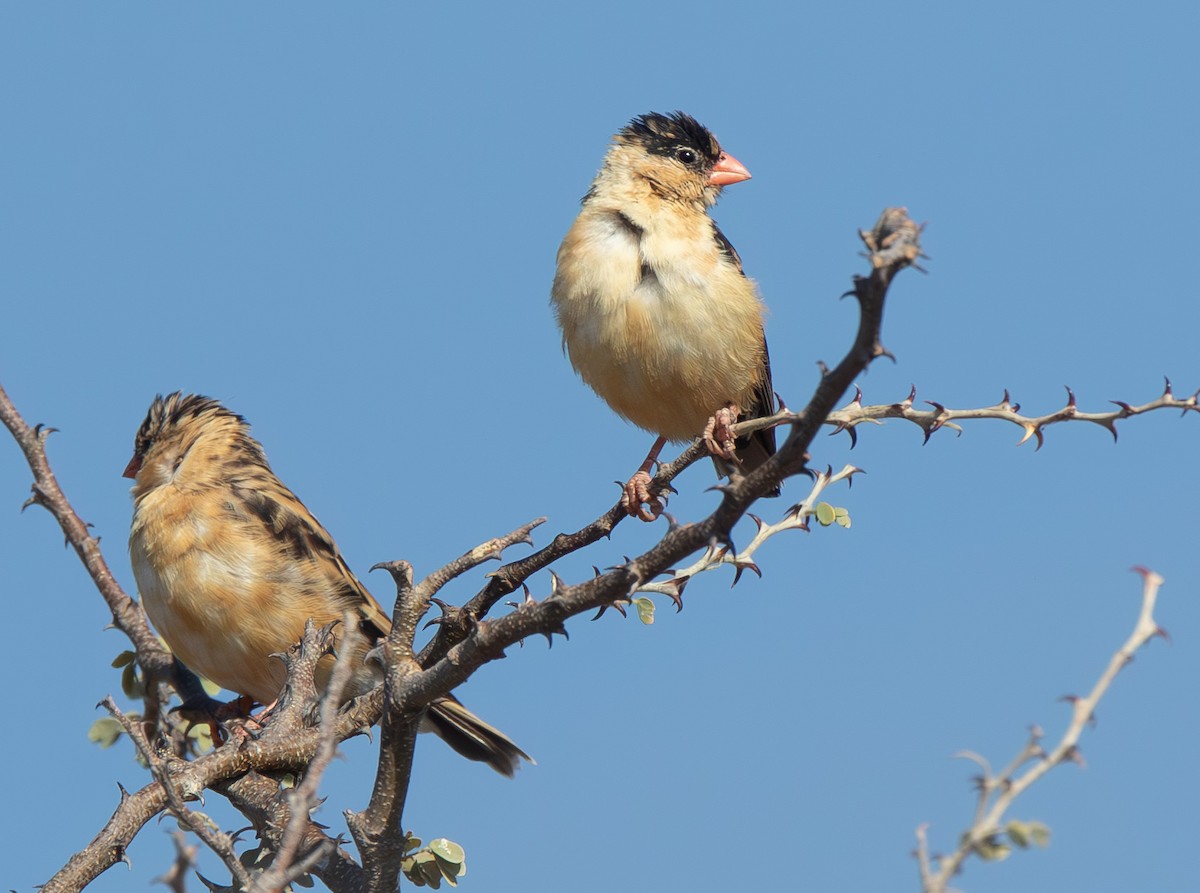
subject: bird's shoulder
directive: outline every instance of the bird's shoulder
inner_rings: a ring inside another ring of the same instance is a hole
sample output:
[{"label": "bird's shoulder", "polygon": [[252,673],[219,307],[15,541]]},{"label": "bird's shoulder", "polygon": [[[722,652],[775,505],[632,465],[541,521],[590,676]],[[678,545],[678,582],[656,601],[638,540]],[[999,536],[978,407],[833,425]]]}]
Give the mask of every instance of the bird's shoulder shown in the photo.
[{"label": "bird's shoulder", "polygon": [[337,601],[340,609],[356,611],[377,634],[385,634],[390,627],[390,622],[380,606],[349,568],[332,536],[300,499],[272,473],[264,469],[248,471],[230,480],[231,500],[227,509],[240,523],[255,525],[272,550],[285,560],[308,568],[320,587]]}]

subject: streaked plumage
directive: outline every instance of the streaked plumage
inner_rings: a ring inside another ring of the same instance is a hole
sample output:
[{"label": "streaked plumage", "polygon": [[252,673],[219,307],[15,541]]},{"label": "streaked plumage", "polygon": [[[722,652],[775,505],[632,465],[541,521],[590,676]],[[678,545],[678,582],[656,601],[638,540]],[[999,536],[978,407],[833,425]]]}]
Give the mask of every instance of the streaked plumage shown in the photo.
[{"label": "streaked plumage", "polygon": [[[708,215],[723,186],[749,178],[749,171],[725,152],[710,132],[687,114],[643,114],[617,133],[574,223],[559,247],[552,299],[571,363],[584,380],[623,418],[670,441],[686,441],[702,434],[713,415],[732,405],[744,419],[771,414],[775,407],[763,323],[764,308],[753,282],[744,275],[739,256]],[[774,431],[768,429],[737,441],[737,459],[743,471],[755,469],[775,451]],[[718,467],[730,472],[732,463],[718,462]]]},{"label": "streaked plumage", "polygon": [[[250,435],[246,420],[209,398],[176,393],[155,398],[137,434],[134,455],[124,475],[136,478],[130,544],[131,562],[143,603],[153,624],[183,664],[227,689],[269,705],[276,700],[286,676],[282,661],[269,657],[300,641],[307,618],[321,626],[354,611],[368,644],[352,657],[354,668],[346,699],[368,692],[382,679],[380,667],[364,662],[365,652],[390,630],[390,619],[347,566],[330,534],[271,470],[261,445]],[[423,721],[466,757],[484,761],[508,776],[527,755],[504,735],[469,712],[453,697],[433,702]],[[317,685],[325,686],[333,662],[327,659],[317,670]]]}]

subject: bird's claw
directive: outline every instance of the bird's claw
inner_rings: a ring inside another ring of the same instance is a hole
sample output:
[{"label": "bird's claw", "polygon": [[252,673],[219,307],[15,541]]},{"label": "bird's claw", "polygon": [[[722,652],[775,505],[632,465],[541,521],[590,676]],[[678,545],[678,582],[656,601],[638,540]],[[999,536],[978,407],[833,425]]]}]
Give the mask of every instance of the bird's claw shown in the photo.
[{"label": "bird's claw", "polygon": [[621,504],[629,516],[639,518],[645,522],[652,522],[658,518],[664,510],[664,506],[658,495],[651,491],[650,484],[652,479],[648,471],[638,470],[624,486]]},{"label": "bird's claw", "polygon": [[707,421],[703,434],[704,441],[710,453],[728,461],[736,461],[735,439],[731,429],[737,421],[740,411],[736,405],[731,404],[719,410]]}]

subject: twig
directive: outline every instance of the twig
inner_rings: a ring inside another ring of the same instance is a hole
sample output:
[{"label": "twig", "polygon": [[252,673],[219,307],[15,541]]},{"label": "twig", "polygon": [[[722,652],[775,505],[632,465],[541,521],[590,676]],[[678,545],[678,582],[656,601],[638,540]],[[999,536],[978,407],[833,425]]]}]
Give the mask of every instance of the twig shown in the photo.
[{"label": "twig", "polygon": [[[352,613],[347,612],[341,622],[342,636],[336,660],[324,693],[319,702],[320,717],[316,750],[301,782],[287,792],[288,817],[282,838],[270,867],[254,881],[249,893],[274,893],[307,874],[336,844],[332,841],[322,841],[297,859],[297,855],[311,825],[310,812],[321,804],[318,795],[320,782],[337,749],[337,718],[344,691],[353,671],[351,656],[356,653],[362,636]],[[300,648],[302,654],[306,648],[325,653],[333,639],[333,623],[315,634],[310,618]]]},{"label": "twig", "polygon": [[[956,420],[991,419],[1007,421],[1023,429],[1024,433],[1018,445],[1034,437],[1039,450],[1044,442],[1043,430],[1050,425],[1068,422],[1086,422],[1106,428],[1117,441],[1117,421],[1157,410],[1178,409],[1184,416],[1191,412],[1200,412],[1200,390],[1185,398],[1178,398],[1173,395],[1170,379],[1165,379],[1164,392],[1157,399],[1135,406],[1123,401],[1111,401],[1120,409],[1104,413],[1089,413],[1078,410],[1073,390],[1067,387],[1068,401],[1061,409],[1041,416],[1027,416],[1019,414],[1020,404],[1012,403],[1007,389],[1000,403],[989,407],[955,410],[933,401],[924,401],[934,409],[927,411],[912,409],[917,393],[914,385],[904,400],[891,404],[863,406],[860,388],[849,405],[830,413],[826,423],[835,427],[835,432],[846,431],[856,443],[856,426],[865,423],[880,424],[882,419],[895,418],[908,420],[924,430],[926,442],[933,433],[943,428],[962,431]],[[776,416],[763,420],[755,420],[754,427],[766,427],[776,421]],[[786,421],[789,417],[785,414],[778,421]]]},{"label": "twig", "polygon": [[250,882],[250,876],[239,860],[235,850],[233,838],[218,829],[207,816],[193,812],[184,803],[184,794],[199,798],[199,791],[178,788],[171,774],[169,760],[164,760],[159,757],[144,736],[140,723],[135,723],[120,710],[110,695],[102,701],[102,705],[120,723],[148,766],[151,773],[165,793],[170,810],[182,827],[194,834],[220,858],[242,889]]},{"label": "twig", "polygon": [[[1031,728],[1030,737],[1016,758],[998,775],[992,775],[987,761],[975,754],[965,752],[959,754],[979,764],[984,772],[978,779],[979,796],[972,825],[963,833],[955,851],[944,857],[930,857],[926,841],[926,824],[917,829],[918,844],[917,859],[924,893],[944,893],[950,880],[960,871],[965,860],[972,854],[985,855],[1003,845],[998,839],[1004,832],[1002,825],[1006,812],[1017,797],[1052,769],[1066,762],[1082,762],[1078,747],[1079,738],[1093,716],[1097,705],[1121,670],[1132,661],[1134,653],[1156,636],[1166,636],[1154,619],[1153,613],[1158,591],[1164,579],[1152,571],[1140,567],[1134,569],[1143,576],[1142,604],[1138,619],[1130,636],[1116,652],[1087,696],[1067,698],[1073,705],[1072,719],[1058,744],[1047,754],[1040,743],[1043,734],[1040,728]],[[1016,774],[1031,761],[1032,765],[1021,774]]]},{"label": "twig", "polygon": [[[496,620],[467,624],[455,632],[446,623],[411,671],[407,660],[388,659],[387,712],[383,711],[384,693],[379,690],[352,703],[337,716],[337,740],[353,735],[382,716],[393,777],[407,779],[411,765],[411,741],[418,712],[435,698],[447,694],[484,663],[503,655],[504,649],[533,634],[564,632],[563,620],[621,598],[676,563],[715,542],[729,544],[730,531],[752,503],[782,479],[805,471],[807,448],[836,401],[873,359],[886,353],[878,340],[885,294],[894,275],[920,257],[919,230],[901,209],[888,209],[870,233],[861,233],[873,267],[871,275],[855,278],[853,293],[861,308],[859,331],[843,362],[824,376],[807,408],[792,421],[793,430],[774,458],[752,473],[723,487],[723,499],[715,512],[703,521],[669,529],[659,544],[642,556],[589,582],[559,588],[551,598],[527,604]],[[230,791],[238,778],[242,809],[256,808],[265,816],[277,814],[265,794],[267,785],[251,785],[255,773],[304,772],[322,744],[319,731],[272,721],[258,738],[243,740],[237,748],[228,745],[172,770],[172,780],[184,791],[199,791],[219,785]],[[44,893],[76,891],[118,860],[144,823],[170,803],[161,784],[154,783],[131,795],[122,792],[122,800],[102,832],[43,887]],[[43,435],[26,428],[0,390],[0,413],[29,458],[35,477],[35,502],[50,504],[89,568],[103,566],[98,547],[75,516],[52,480],[42,446]],[[578,535],[556,538],[549,548],[505,567],[468,606],[476,619],[538,569],[604,535],[624,517],[617,505]],[[170,678],[174,662],[154,639],[138,606],[116,587],[113,611],[133,612],[117,623],[134,640],[144,670]],[[368,830],[385,858],[372,858],[372,870],[363,872],[367,889],[394,889],[391,852],[404,844],[398,824]],[[345,859],[331,858],[327,864],[347,886],[360,876]],[[395,798],[400,786],[391,784],[392,806],[376,814],[402,816],[402,796]],[[406,609],[419,619],[427,605],[410,599]],[[105,592],[102,575],[92,572],[98,588]],[[365,837],[355,834],[361,852]],[[46,493],[61,497],[61,505]]]}]

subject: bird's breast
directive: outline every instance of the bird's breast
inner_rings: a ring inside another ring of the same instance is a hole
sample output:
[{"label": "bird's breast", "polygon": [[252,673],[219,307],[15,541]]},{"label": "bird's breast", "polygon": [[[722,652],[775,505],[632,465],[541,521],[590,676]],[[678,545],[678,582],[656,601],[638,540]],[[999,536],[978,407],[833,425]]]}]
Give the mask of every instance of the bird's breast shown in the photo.
[{"label": "bird's breast", "polygon": [[223,500],[209,496],[183,493],[166,486],[138,504],[130,539],[131,564],[143,605],[154,626],[174,653],[190,668],[228,690],[248,695],[265,704],[276,698],[285,676],[283,663],[269,655],[283,651],[299,640],[308,616],[321,623],[340,615],[325,605],[316,585],[301,586],[298,565],[280,566],[280,558],[259,533],[243,530],[223,516]]},{"label": "bird's breast", "polygon": [[746,404],[763,370],[762,307],[753,284],[719,256],[709,229],[707,241],[686,233],[643,231],[608,222],[571,231],[560,250],[558,270],[552,294],[572,364],[588,384],[619,414],[645,429],[677,441],[698,436],[709,416],[729,402]]}]

